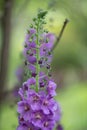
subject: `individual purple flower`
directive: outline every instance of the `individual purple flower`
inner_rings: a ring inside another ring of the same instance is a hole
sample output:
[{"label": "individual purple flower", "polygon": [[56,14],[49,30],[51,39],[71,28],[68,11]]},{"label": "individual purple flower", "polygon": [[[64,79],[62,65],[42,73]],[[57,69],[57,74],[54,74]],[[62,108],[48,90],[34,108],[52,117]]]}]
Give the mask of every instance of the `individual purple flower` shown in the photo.
[{"label": "individual purple flower", "polygon": [[19,88],[19,89],[18,93],[21,99],[24,99],[24,92],[22,88]]},{"label": "individual purple flower", "polygon": [[33,77],[27,80],[27,84],[28,86],[33,85],[37,84],[36,83],[36,79]]},{"label": "individual purple flower", "polygon": [[48,39],[47,47],[48,49],[52,49],[53,45],[55,41],[55,35],[51,33],[47,33],[46,35],[46,39]]},{"label": "individual purple flower", "polygon": [[41,130],[39,128],[34,126],[32,123],[26,122],[27,123],[20,124],[17,128],[17,130]]},{"label": "individual purple flower", "polygon": [[[19,92],[18,92],[22,100],[25,96],[26,98],[27,92],[31,93],[35,90],[31,89],[33,85],[34,87],[36,83],[36,79],[33,77],[31,78],[30,78],[25,82],[23,84],[22,88],[19,89]],[[28,90],[29,90],[29,91],[28,92]]]},{"label": "individual purple flower", "polygon": [[39,77],[39,82],[40,88],[43,88],[44,87],[45,89],[48,84],[49,79],[47,75],[43,72],[40,72]]},{"label": "individual purple flower", "polygon": [[62,111],[61,113],[61,108],[59,103],[57,103],[57,108],[54,112],[55,121],[58,122],[61,120],[61,115]]},{"label": "individual purple flower", "polygon": [[29,40],[33,34],[34,35],[36,32],[37,31],[33,28],[30,28],[30,31],[29,29],[25,39],[25,43],[28,43],[26,44],[30,43]]},{"label": "individual purple flower", "polygon": [[41,105],[40,95],[33,90],[29,90],[28,92],[27,90],[27,99],[31,105],[31,107],[33,111],[36,110],[40,110],[42,108],[40,107]]},{"label": "individual purple flower", "polygon": [[56,95],[55,88],[56,90],[56,85],[53,81],[49,81],[49,83],[47,87],[47,91],[49,95],[53,97],[54,96]]},{"label": "individual purple flower", "polygon": [[45,119],[43,123],[42,128],[44,130],[53,130],[55,126],[55,121],[53,120]]},{"label": "individual purple flower", "polygon": [[45,118],[45,116],[42,111],[35,111],[34,113],[33,111],[32,117],[32,121],[33,125],[37,127],[42,128],[43,122]]},{"label": "individual purple flower", "polygon": [[22,101],[18,102],[18,107],[17,112],[22,115],[25,121],[30,121],[31,119],[31,110],[32,112],[30,105],[27,100]]},{"label": "individual purple flower", "polygon": [[40,48],[40,55],[42,62],[41,67],[45,67],[46,65],[51,63],[52,59],[51,49],[48,49],[47,44],[45,43],[43,43]]},{"label": "individual purple flower", "polygon": [[41,108],[45,114],[50,114],[50,112],[54,112],[53,113],[57,110],[57,102],[52,98],[48,98],[50,97],[47,96],[43,97],[41,105]]},{"label": "individual purple flower", "polygon": [[35,65],[29,64],[28,67],[31,72],[32,73],[36,73],[36,69]]},{"label": "individual purple flower", "polygon": [[23,89],[25,90],[29,90],[27,89],[31,88],[32,84],[34,87],[36,83],[36,80],[33,76],[31,79],[30,77],[27,81],[23,83]]},{"label": "individual purple flower", "polygon": [[27,59],[30,64],[35,64],[36,62],[36,57],[32,55],[33,56],[28,55],[30,56],[27,56]]},{"label": "individual purple flower", "polygon": [[[43,43],[41,44],[41,46],[40,46],[40,57],[43,58],[43,61],[44,63],[43,63],[43,67],[46,63],[51,63],[52,59],[51,49],[52,49],[55,40],[55,36],[52,34],[51,33],[45,34],[43,35],[44,40]],[[47,42],[46,41],[47,40]],[[43,57],[44,57],[44,58]]]},{"label": "individual purple flower", "polygon": [[19,114],[18,119],[19,124],[25,124],[26,123],[22,115],[20,115]]}]

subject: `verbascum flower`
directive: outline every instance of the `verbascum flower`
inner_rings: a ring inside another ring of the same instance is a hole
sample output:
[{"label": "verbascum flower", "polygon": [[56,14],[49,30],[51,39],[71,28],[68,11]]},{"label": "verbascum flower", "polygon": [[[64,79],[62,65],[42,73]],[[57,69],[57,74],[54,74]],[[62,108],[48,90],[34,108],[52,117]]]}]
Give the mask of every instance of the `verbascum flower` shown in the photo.
[{"label": "verbascum flower", "polygon": [[56,83],[54,83],[52,78],[51,76],[51,72],[52,52],[52,48],[55,41],[55,36],[42,28],[45,23],[44,19],[46,12],[44,11],[45,12],[40,11],[37,16],[38,17],[33,19],[33,24],[31,24],[25,39],[24,50],[23,52],[25,57],[25,74],[24,82],[22,86],[19,90],[20,101],[18,102],[18,106],[17,111],[19,114],[18,118],[19,124],[19,125],[17,128],[17,130],[53,130],[60,121],[61,117],[61,111],[60,106],[53,97],[56,96],[56,87],[57,87]]}]

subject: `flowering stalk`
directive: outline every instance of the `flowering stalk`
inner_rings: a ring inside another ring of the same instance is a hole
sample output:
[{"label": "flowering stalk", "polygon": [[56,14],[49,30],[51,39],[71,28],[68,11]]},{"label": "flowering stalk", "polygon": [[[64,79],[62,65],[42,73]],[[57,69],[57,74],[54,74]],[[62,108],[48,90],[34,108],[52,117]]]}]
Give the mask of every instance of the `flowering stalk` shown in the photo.
[{"label": "flowering stalk", "polygon": [[37,72],[36,81],[36,90],[38,93],[39,85],[39,72],[40,68],[38,63],[39,59],[40,52],[39,51],[40,47],[39,46],[39,25],[40,19],[38,19],[37,28],[37,51],[36,56],[37,54],[37,66],[36,67],[37,71],[35,72]]},{"label": "flowering stalk", "polygon": [[33,19],[34,24],[31,24],[25,39],[25,43],[24,54],[26,60],[25,61],[26,71],[25,75],[26,77],[24,82],[18,93],[19,93],[21,99],[22,100],[18,102],[18,108],[17,110],[19,114],[18,118],[19,122],[19,127],[18,125],[17,130],[53,130],[56,125],[57,123],[58,125],[57,130],[62,130],[59,128],[62,128],[59,124],[61,117],[61,112],[60,105],[55,101],[54,96],[56,95],[56,91],[55,91],[57,86],[56,85],[53,81],[52,77],[51,76],[51,68],[52,54],[51,52],[55,39],[54,35],[43,29],[43,24],[44,26],[45,22],[44,18],[47,12],[45,11],[40,11],[37,16],[38,17]]}]

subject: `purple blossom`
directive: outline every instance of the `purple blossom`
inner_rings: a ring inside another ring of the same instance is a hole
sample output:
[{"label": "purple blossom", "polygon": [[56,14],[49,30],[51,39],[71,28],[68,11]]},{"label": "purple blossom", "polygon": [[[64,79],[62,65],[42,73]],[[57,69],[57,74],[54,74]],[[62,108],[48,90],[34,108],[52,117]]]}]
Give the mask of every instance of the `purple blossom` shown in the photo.
[{"label": "purple blossom", "polygon": [[46,87],[48,84],[49,79],[47,75],[43,72],[40,72],[39,77],[39,84],[41,88],[44,87]]},{"label": "purple blossom", "polygon": [[33,111],[32,117],[32,121],[33,125],[37,127],[42,128],[43,120],[45,119],[45,115],[41,112],[43,111],[35,111],[34,113]]},{"label": "purple blossom", "polygon": [[45,119],[47,120],[44,120],[42,128],[44,130],[53,130],[53,129],[55,125],[55,121],[53,120]]},{"label": "purple blossom", "polygon": [[54,110],[55,121],[58,122],[61,120],[61,115],[62,111],[61,113],[61,108],[58,102],[57,104],[57,108],[58,109]]},{"label": "purple blossom", "polygon": [[41,130],[39,128],[34,126],[32,123],[26,122],[27,123],[20,124],[17,128],[17,130]]},{"label": "purple blossom", "polygon": [[30,64],[35,64],[36,62],[36,57],[32,55],[33,56],[28,55],[30,56],[27,56],[27,59]]},{"label": "purple blossom", "polygon": [[25,121],[30,121],[31,119],[31,110],[32,112],[30,105],[27,100],[22,101],[18,102],[18,110],[17,108],[18,113],[22,115]]},{"label": "purple blossom", "polygon": [[29,85],[35,85],[36,83],[36,79],[33,77],[27,80],[27,85],[31,86]]},{"label": "purple blossom", "polygon": [[24,99],[24,92],[22,88],[19,88],[19,89],[18,93],[21,99]]},{"label": "purple blossom", "polygon": [[54,112],[53,113],[57,110],[57,102],[52,98],[48,98],[50,97],[47,96],[43,97],[42,101],[41,108],[45,114],[50,114],[50,112]]},{"label": "purple blossom", "polygon": [[28,67],[31,72],[32,73],[36,73],[36,67],[34,65],[30,64],[29,63]]},{"label": "purple blossom", "polygon": [[29,90],[27,93],[27,97],[29,102],[31,105],[31,107],[33,111],[36,110],[40,110],[41,109],[40,106],[41,102],[40,97],[40,95],[33,90]]},{"label": "purple blossom", "polygon": [[47,87],[47,91],[49,95],[53,97],[54,96],[56,96],[56,91],[55,93],[56,85],[53,81],[49,81],[49,83]]}]

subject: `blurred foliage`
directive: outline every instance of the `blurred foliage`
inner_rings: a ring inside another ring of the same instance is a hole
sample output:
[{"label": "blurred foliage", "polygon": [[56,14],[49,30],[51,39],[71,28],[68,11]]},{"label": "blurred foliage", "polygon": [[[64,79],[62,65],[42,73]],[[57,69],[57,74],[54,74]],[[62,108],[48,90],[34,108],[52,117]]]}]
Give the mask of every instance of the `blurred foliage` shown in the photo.
[{"label": "blurred foliage", "polygon": [[87,102],[86,104],[87,98],[87,83],[83,83],[76,85],[72,86],[69,88],[62,90],[61,94],[59,91],[59,94],[57,98],[61,105],[62,109],[62,123],[65,129],[66,130],[82,130],[82,129],[86,130],[87,128],[87,111],[86,113],[87,107]]}]

